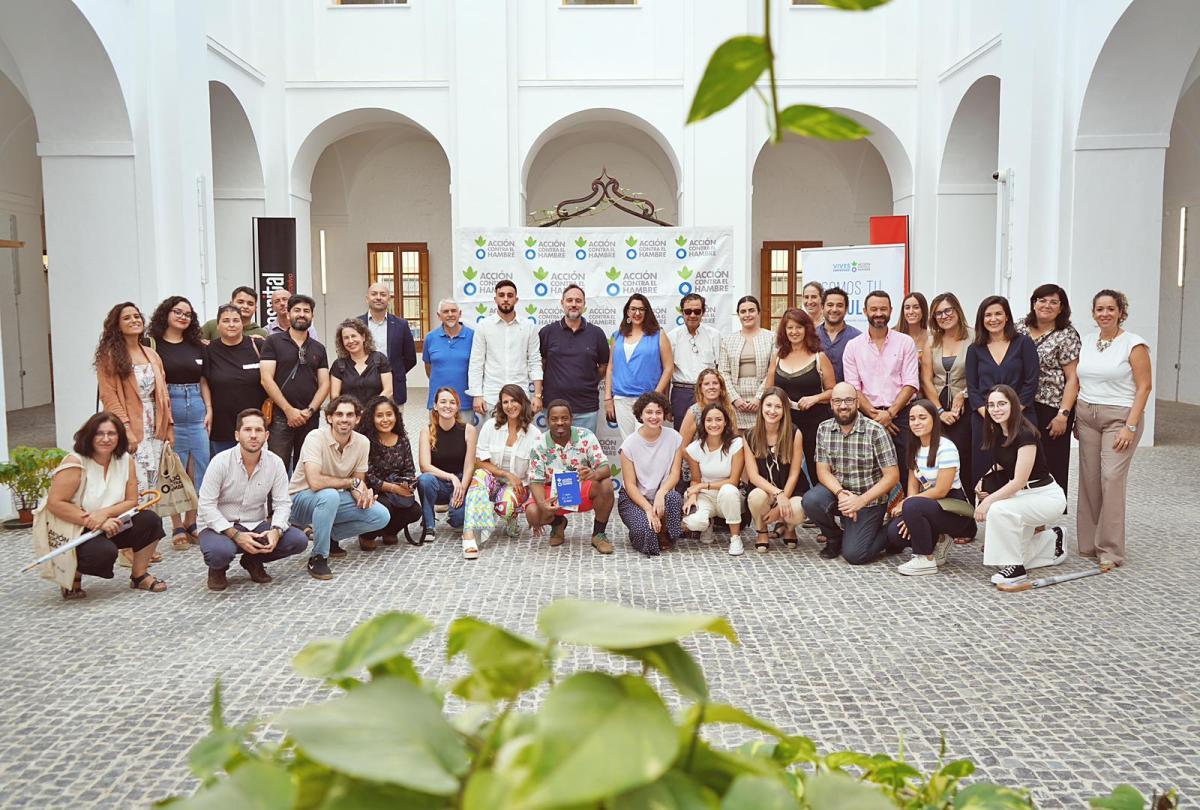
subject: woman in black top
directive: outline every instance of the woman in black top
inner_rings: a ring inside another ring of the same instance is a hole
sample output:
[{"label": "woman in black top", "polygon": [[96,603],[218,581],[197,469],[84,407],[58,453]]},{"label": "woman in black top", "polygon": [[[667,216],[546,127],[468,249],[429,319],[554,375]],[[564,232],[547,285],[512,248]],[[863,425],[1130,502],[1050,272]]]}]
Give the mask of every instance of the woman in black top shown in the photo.
[{"label": "woman in black top", "polygon": [[458,393],[451,387],[441,387],[434,394],[434,409],[430,413],[430,424],[422,428],[420,436],[420,475],[417,482],[422,508],[422,543],[434,540],[435,505],[442,502],[449,505],[449,522],[453,528],[463,527],[465,512],[465,496],[473,474],[476,446],[476,429],[462,421]]},{"label": "woman in black top", "polygon": [[787,395],[780,387],[769,387],[764,390],[755,425],[747,433],[743,444],[744,466],[753,489],[747,497],[748,505],[757,532],[756,551],[765,552],[769,546],[767,525],[774,520],[783,524],[774,536],[782,539],[787,547],[794,548],[797,543],[794,526],[805,518],[800,498],[809,488],[809,483],[802,470],[804,460],[802,436],[792,425]]},{"label": "woman in black top", "polygon": [[245,409],[262,407],[266,397],[260,378],[260,365],[261,339],[244,335],[240,311],[234,305],[226,304],[219,308],[217,315],[218,338],[206,346],[205,372],[212,400],[212,418],[210,432],[210,449],[212,455],[235,446],[234,432],[237,413]]},{"label": "woman in black top", "polygon": [[991,452],[995,466],[979,481],[975,519],[986,524],[984,565],[1002,567],[991,579],[994,584],[1005,587],[1026,580],[1026,569],[1061,563],[1066,558],[1062,530],[1056,527],[1037,531],[1060,517],[1066,504],[1065,496],[1051,474],[1037,428],[1022,415],[1021,401],[1012,387],[1002,384],[993,387],[987,394],[986,407],[988,418],[983,447]]},{"label": "woman in black top", "polygon": [[834,368],[828,358],[821,350],[819,337],[809,315],[801,309],[787,309],[780,319],[776,334],[777,356],[770,362],[763,388],[777,386],[782,389],[791,408],[790,421],[802,435],[805,462],[810,465],[808,473],[815,478],[815,456],[817,429],[822,422],[833,417],[829,402],[835,380]]},{"label": "woman in black top", "polygon": [[[199,492],[210,458],[209,435],[212,419],[212,407],[209,387],[205,375],[205,351],[194,309],[186,297],[172,296],[161,302],[153,314],[147,331],[153,348],[157,351],[163,363],[175,429],[174,448]],[[199,541],[195,509],[184,515],[173,515],[173,547],[180,550]]]},{"label": "woman in black top", "polygon": [[365,477],[368,485],[376,494],[378,502],[387,507],[392,519],[383,529],[360,536],[360,547],[365,551],[374,550],[382,539],[383,545],[397,545],[399,532],[403,531],[409,545],[420,545],[422,541],[413,539],[409,533],[408,525],[422,518],[422,508],[415,500],[416,472],[410,444],[398,407],[389,397],[377,396],[368,401],[358,430],[370,440],[369,466]]},{"label": "woman in black top", "polygon": [[370,332],[362,321],[355,319],[347,319],[340,324],[335,335],[335,342],[338,358],[330,367],[330,397],[335,398],[340,395],[351,395],[361,403],[368,402],[378,395],[391,399],[393,392],[393,376],[387,357],[376,349]]}]

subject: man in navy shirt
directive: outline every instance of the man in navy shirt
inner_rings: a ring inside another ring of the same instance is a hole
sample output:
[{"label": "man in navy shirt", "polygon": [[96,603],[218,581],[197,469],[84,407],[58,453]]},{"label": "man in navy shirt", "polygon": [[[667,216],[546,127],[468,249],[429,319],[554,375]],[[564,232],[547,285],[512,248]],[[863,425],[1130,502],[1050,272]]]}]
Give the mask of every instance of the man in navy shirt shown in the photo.
[{"label": "man in navy shirt", "polygon": [[860,335],[861,331],[844,322],[848,306],[848,294],[838,286],[824,290],[822,295],[824,322],[816,327],[822,350],[830,360],[835,373],[835,381],[844,382],[843,353],[850,340]]},{"label": "man in navy shirt", "polygon": [[562,399],[569,403],[573,414],[572,423],[595,432],[597,428],[599,407],[599,385],[609,361],[609,347],[607,337],[601,328],[586,321],[582,315],[586,302],[584,290],[572,283],[564,289],[561,300],[564,316],[560,321],[546,325],[539,332],[540,351],[543,363],[543,393],[546,402]]}]

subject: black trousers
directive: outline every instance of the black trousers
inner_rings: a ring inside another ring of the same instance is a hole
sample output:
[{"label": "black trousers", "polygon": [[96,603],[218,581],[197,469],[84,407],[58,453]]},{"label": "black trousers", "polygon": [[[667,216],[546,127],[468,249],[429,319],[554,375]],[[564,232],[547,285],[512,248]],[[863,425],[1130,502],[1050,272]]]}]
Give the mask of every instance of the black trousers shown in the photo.
[{"label": "black trousers", "polygon": [[973,505],[975,501],[974,488],[974,481],[968,482],[972,477],[974,451],[977,447],[972,438],[972,415],[969,408],[965,408],[963,413],[955,423],[951,425],[942,424],[942,436],[953,441],[958,451],[960,463],[959,468],[959,475],[964,485],[965,495]]},{"label": "black trousers", "polygon": [[[908,497],[903,502],[901,515],[890,522],[887,529],[889,550],[899,551],[911,544],[913,554],[928,555],[933,553],[937,537],[943,533],[955,537],[975,537],[978,527],[973,518],[948,512],[941,507],[935,499],[921,497]],[[907,525],[909,538],[905,540],[899,533],[901,524]]]},{"label": "black trousers", "polygon": [[89,540],[75,548],[77,573],[109,579],[114,577],[114,567],[119,549],[129,548],[138,551],[165,537],[161,518],[151,510],[145,510],[134,515],[130,527],[110,538],[101,536]]},{"label": "black trousers", "polygon": [[282,459],[290,476],[298,463],[304,441],[308,434],[319,426],[319,417],[316,413],[305,423],[298,427],[294,428],[288,426],[286,416],[281,408],[276,407],[268,432],[268,449]]},{"label": "black trousers", "polygon": [[392,493],[385,492],[378,494],[377,501],[388,509],[390,517],[389,523],[382,529],[361,535],[368,539],[374,539],[387,535],[397,535],[410,525],[422,521],[422,506],[415,498],[404,499],[412,502],[407,505],[401,504],[402,496]]},{"label": "black trousers", "polygon": [[1034,413],[1025,412],[1027,416],[1034,418],[1040,434],[1044,452],[1050,472],[1063,491],[1067,495],[1071,438],[1075,415],[1074,408],[1068,413],[1066,430],[1061,437],[1051,438],[1048,428],[1049,423],[1058,415],[1058,408],[1035,402]]}]

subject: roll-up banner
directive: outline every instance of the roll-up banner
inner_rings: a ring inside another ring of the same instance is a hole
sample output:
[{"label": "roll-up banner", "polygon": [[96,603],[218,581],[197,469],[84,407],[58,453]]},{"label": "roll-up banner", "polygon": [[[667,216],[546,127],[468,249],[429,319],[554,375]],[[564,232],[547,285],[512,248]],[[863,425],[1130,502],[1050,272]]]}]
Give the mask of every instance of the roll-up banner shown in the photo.
[{"label": "roll-up banner", "polygon": [[846,321],[861,330],[866,330],[867,324],[864,312],[864,298],[873,290],[884,290],[889,294],[894,310],[898,311],[906,293],[905,260],[905,244],[890,245],[868,245],[837,247],[807,248],[800,251],[800,263],[804,282],[818,281],[825,289],[836,286],[846,291],[849,300]]},{"label": "roll-up banner", "polygon": [[255,217],[254,221],[254,244],[255,278],[259,300],[259,316],[257,321],[264,329],[274,324],[275,315],[270,305],[270,296],[277,289],[283,288],[293,293],[297,291],[296,258],[296,219],[289,217],[275,218]]}]

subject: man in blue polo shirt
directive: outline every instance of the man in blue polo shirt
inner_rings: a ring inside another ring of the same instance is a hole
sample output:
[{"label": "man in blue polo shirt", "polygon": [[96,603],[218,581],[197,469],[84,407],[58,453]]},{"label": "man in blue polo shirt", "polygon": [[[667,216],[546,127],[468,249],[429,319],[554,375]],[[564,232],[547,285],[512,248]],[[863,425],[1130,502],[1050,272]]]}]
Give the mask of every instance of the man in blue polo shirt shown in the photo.
[{"label": "man in blue polo shirt", "polygon": [[454,300],[444,299],[438,303],[437,315],[442,324],[430,331],[425,337],[422,352],[422,358],[429,381],[429,392],[426,409],[432,410],[434,394],[441,387],[452,387],[458,393],[461,410],[471,410],[472,398],[465,393],[468,386],[468,366],[475,332],[460,321],[461,313],[459,305]]},{"label": "man in blue polo shirt", "polygon": [[539,341],[543,367],[543,391],[545,402],[562,399],[570,404],[573,425],[584,427],[595,433],[598,423],[599,401],[599,385],[609,361],[609,347],[607,337],[601,328],[586,321],[582,315],[586,302],[584,290],[572,283],[564,289],[561,300],[564,316],[560,321],[546,325],[539,331]]},{"label": "man in blue polo shirt", "polygon": [[829,359],[835,373],[836,382],[844,382],[843,353],[850,340],[861,334],[860,330],[846,323],[845,318],[848,307],[848,294],[839,287],[832,287],[822,292],[823,311],[824,321],[816,329],[822,350]]}]

